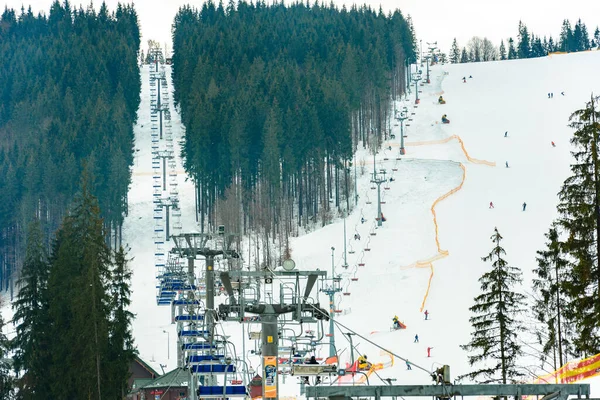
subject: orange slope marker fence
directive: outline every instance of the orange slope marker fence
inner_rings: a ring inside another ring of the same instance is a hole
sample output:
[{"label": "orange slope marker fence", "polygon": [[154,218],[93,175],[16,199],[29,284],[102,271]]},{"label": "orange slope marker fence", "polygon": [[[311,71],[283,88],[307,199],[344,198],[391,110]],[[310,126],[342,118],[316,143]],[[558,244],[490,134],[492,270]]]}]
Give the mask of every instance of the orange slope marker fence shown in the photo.
[{"label": "orange slope marker fence", "polygon": [[[437,204],[462,189],[466,176],[466,168],[462,163],[458,163],[463,172],[460,184],[435,200],[430,208],[433,218],[433,222],[435,230],[435,239],[437,250],[437,254],[426,259],[416,261],[415,263],[403,267],[403,269],[414,268],[430,268],[430,274],[426,291],[420,309],[422,312],[429,294],[432,280],[434,273],[433,262],[449,256],[449,251],[441,249],[439,238],[439,228],[435,208]],[[463,152],[468,161],[475,164],[480,164],[490,166],[496,166],[495,162],[486,161],[473,158],[469,155],[461,138],[457,134],[444,139],[431,141],[413,142],[406,143],[406,146],[419,146],[440,144],[444,144],[454,140],[458,141]]]}]

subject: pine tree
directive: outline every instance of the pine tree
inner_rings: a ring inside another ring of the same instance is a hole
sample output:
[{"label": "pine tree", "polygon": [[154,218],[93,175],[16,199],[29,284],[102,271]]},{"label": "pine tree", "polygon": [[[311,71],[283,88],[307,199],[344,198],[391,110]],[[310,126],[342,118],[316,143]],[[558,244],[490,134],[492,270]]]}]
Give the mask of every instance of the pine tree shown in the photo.
[{"label": "pine tree", "polygon": [[10,348],[10,343],[3,331],[4,321],[0,312],[0,399],[11,399],[14,391],[14,380],[10,373],[10,365],[8,357]]},{"label": "pine tree", "polygon": [[494,244],[492,251],[481,260],[492,262],[492,270],[483,274],[480,279],[482,293],[475,298],[475,304],[469,309],[474,315],[470,319],[473,329],[471,342],[460,347],[469,352],[468,358],[470,366],[480,363],[484,366],[464,376],[475,379],[483,375],[483,379],[477,379],[482,383],[504,383],[514,382],[522,375],[517,368],[517,359],[521,354],[521,347],[517,342],[517,335],[524,330],[520,323],[516,318],[524,312],[524,306],[525,296],[515,291],[515,287],[522,282],[520,268],[509,266],[504,257],[505,251],[500,244],[502,237],[496,227],[491,239]]},{"label": "pine tree", "polygon": [[503,41],[502,39],[499,48],[500,61],[501,60],[506,60],[507,58],[506,49]]},{"label": "pine tree", "polygon": [[514,46],[514,40],[511,38],[510,37],[508,41],[509,45],[507,58],[509,59],[509,60],[518,58],[517,57],[517,53]]},{"label": "pine tree", "polygon": [[25,399],[32,399],[39,398],[40,393],[45,391],[44,387],[48,384],[47,377],[47,368],[50,359],[48,349],[50,338],[48,332],[49,323],[48,316],[48,304],[46,294],[49,270],[46,250],[44,244],[44,236],[39,222],[35,221],[30,224],[27,240],[25,258],[18,285],[20,289],[16,301],[12,304],[15,311],[13,321],[16,325],[17,334],[13,343],[15,354],[15,361],[14,370],[19,371],[24,371],[26,375],[20,384],[20,396]]},{"label": "pine tree", "polygon": [[131,329],[131,325],[134,315],[129,311],[131,292],[130,285],[132,273],[127,264],[126,251],[121,247],[114,253],[114,267],[112,271],[112,278],[109,286],[111,315],[109,337],[109,357],[110,361],[107,387],[110,399],[125,398],[127,392],[127,383],[129,376],[129,366],[137,352],[135,348]]},{"label": "pine tree", "polygon": [[537,263],[538,267],[533,271],[537,276],[533,281],[533,286],[538,295],[535,302],[534,311],[536,319],[546,325],[546,335],[541,335],[539,331],[536,331],[538,342],[543,345],[542,354],[542,361],[549,355],[553,358],[553,367],[555,371],[568,360],[568,356],[574,354],[570,340],[570,324],[565,320],[564,311],[567,307],[568,301],[564,292],[564,283],[568,273],[568,260],[564,257],[562,248],[564,244],[559,241],[559,234],[556,226],[552,226],[546,235],[547,241],[545,250],[538,251]]},{"label": "pine tree", "polygon": [[594,38],[596,47],[600,47],[600,30],[597,26],[594,32]]},{"label": "pine tree", "polygon": [[565,289],[571,301],[566,313],[568,318],[574,321],[575,328],[577,335],[574,341],[575,349],[589,355],[600,351],[600,333],[598,328],[600,319],[600,270],[597,259],[600,255],[600,162],[598,151],[598,144],[600,136],[600,111],[597,103],[599,98],[592,95],[585,108],[574,112],[570,118],[570,127],[576,129],[570,142],[575,149],[572,153],[574,161],[571,165],[572,176],[566,179],[559,194],[559,203],[557,207],[560,217],[557,223],[566,235],[565,250],[572,264],[570,278],[565,284]]},{"label": "pine tree", "polygon": [[460,49],[458,46],[456,38],[454,38],[450,52],[450,62],[454,64],[459,63],[461,54]]},{"label": "pine tree", "polygon": [[565,19],[562,26],[559,41],[559,45],[560,51],[567,52],[574,51],[573,46],[573,35],[570,23],[569,21]]}]

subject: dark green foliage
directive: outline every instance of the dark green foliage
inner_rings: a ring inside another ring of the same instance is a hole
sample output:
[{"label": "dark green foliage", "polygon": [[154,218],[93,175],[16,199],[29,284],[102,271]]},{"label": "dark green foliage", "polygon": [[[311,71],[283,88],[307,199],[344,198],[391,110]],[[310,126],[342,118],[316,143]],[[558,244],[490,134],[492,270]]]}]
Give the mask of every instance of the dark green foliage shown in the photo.
[{"label": "dark green foliage", "polygon": [[24,399],[34,399],[39,398],[40,394],[39,388],[45,388],[49,383],[47,377],[47,369],[50,358],[49,354],[48,307],[47,289],[49,269],[43,231],[38,221],[34,221],[30,225],[27,238],[27,244],[25,258],[18,284],[19,290],[16,301],[12,304],[15,311],[13,322],[16,326],[17,334],[13,342],[14,352],[14,371],[23,371],[27,374],[22,376],[19,386],[19,396]]},{"label": "dark green foliage", "polygon": [[469,56],[467,52],[466,48],[463,47],[461,54],[460,61],[460,63],[466,63],[470,61]]},{"label": "dark green foliage", "polygon": [[10,373],[10,364],[8,359],[10,347],[10,343],[7,337],[3,334],[4,321],[0,312],[0,399],[11,399],[14,392],[14,380]]},{"label": "dark green foliage", "polygon": [[568,300],[565,295],[565,282],[569,273],[568,262],[563,253],[563,243],[560,242],[557,228],[553,226],[546,235],[547,240],[546,249],[538,252],[537,262],[538,266],[534,271],[537,277],[533,281],[533,286],[537,294],[533,310],[537,320],[546,325],[542,333],[538,328],[535,333],[538,341],[542,346],[541,360],[545,361],[550,356],[554,370],[562,366],[574,353],[570,338],[572,334],[571,323],[565,319],[564,311],[568,306]]},{"label": "dark green foliage", "polygon": [[286,218],[296,218],[299,225],[313,221],[353,197],[347,171],[354,149],[361,140],[366,145],[368,136],[385,137],[385,123],[390,107],[389,99],[401,94],[405,85],[406,63],[415,59],[415,41],[410,22],[398,10],[388,16],[365,7],[339,10],[317,4],[310,7],[301,2],[290,5],[240,2],[224,8],[209,1],[198,11],[188,7],[181,8],[175,19],[174,30],[173,80],[176,101],[181,107],[182,119],[186,127],[185,168],[196,182],[202,226],[216,223],[216,203],[230,187],[240,200],[246,220],[243,227],[260,225],[270,233]]},{"label": "dark green foliage", "polygon": [[588,355],[598,353],[600,349],[600,334],[599,330],[600,312],[600,268],[597,263],[600,252],[600,162],[598,151],[600,132],[600,112],[598,108],[598,98],[592,96],[585,108],[574,112],[570,118],[570,126],[575,130],[571,143],[575,149],[572,153],[574,160],[571,166],[572,176],[566,179],[559,194],[559,203],[557,207],[560,217],[557,222],[566,239],[563,248],[570,263],[570,271],[563,287],[570,301],[565,313],[566,317],[575,325],[576,336],[574,340],[575,350]]},{"label": "dark green foliage", "polygon": [[517,359],[521,354],[521,347],[517,340],[517,336],[523,329],[516,317],[523,313],[525,296],[515,291],[516,287],[522,281],[520,269],[509,266],[503,257],[506,253],[500,244],[502,238],[496,227],[491,238],[495,246],[488,255],[482,258],[483,261],[492,261],[492,270],[483,274],[480,279],[482,293],[475,298],[475,304],[470,309],[474,315],[470,319],[473,329],[470,343],[460,347],[469,352],[469,365],[482,364],[481,368],[465,375],[482,383],[514,383],[523,374],[519,372],[517,365]]},{"label": "dark green foliage", "polygon": [[105,4],[97,14],[92,7],[73,9],[68,2],[61,4],[55,0],[48,15],[34,15],[30,8],[18,15],[11,9],[5,9],[0,19],[0,127],[0,264],[0,284],[5,288],[9,277],[22,262],[21,257],[12,254],[22,254],[26,227],[31,220],[39,218],[47,244],[52,232],[58,227],[75,192],[82,167],[82,160],[89,159],[95,169],[96,181],[91,189],[99,200],[108,234],[116,239],[126,208],[127,191],[130,180],[129,166],[133,163],[133,127],[139,102],[140,80],[137,64],[137,52],[139,45],[139,30],[136,12],[132,6],[118,6],[116,12],[110,14]]}]

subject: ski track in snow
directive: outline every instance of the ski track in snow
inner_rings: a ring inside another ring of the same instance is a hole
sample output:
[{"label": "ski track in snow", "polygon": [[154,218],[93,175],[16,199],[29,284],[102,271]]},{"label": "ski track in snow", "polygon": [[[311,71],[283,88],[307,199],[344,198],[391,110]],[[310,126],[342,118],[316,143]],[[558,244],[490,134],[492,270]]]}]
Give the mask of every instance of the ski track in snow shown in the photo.
[{"label": "ski track in snow", "polygon": [[[345,311],[335,319],[395,353],[429,370],[443,364],[451,365],[453,378],[469,371],[466,355],[458,346],[470,341],[469,309],[480,290],[477,280],[489,266],[480,260],[493,246],[489,239],[496,225],[503,236],[507,262],[523,269],[525,286],[522,291],[529,293],[536,251],[543,247],[545,233],[556,216],[556,193],[569,173],[571,129],[567,127],[568,117],[574,110],[582,108],[592,92],[600,93],[600,52],[588,52],[535,59],[437,66],[431,67],[431,85],[419,86],[421,103],[414,109],[414,92],[409,95],[409,101],[397,103],[416,112],[405,131],[406,155],[397,161],[400,133],[398,125],[391,128],[397,139],[386,142],[377,156],[377,169],[384,168],[395,180],[382,185],[382,210],[387,220],[379,229],[376,224],[377,194],[369,180],[373,165],[372,156],[362,149],[357,152],[359,202],[353,213],[347,217],[347,249],[355,252],[347,255],[348,269],[343,268],[343,221],[337,218],[332,224],[292,240],[292,256],[299,269],[319,269],[331,272],[331,246],[335,247],[334,259],[337,274],[342,274],[342,289],[350,296],[338,295],[336,308]],[[133,329],[140,356],[159,371],[162,363],[168,371],[176,366],[176,330],[170,323],[170,307],[157,307],[155,299],[157,282],[154,262],[150,104],[149,66],[141,68],[142,94],[135,135],[136,153],[129,199],[130,209],[123,232],[133,258],[132,309],[136,316]],[[193,183],[186,180],[176,144],[179,192],[183,231],[195,230]],[[431,377],[419,370],[406,371],[405,363],[397,359],[395,365],[371,376],[369,384],[381,384],[377,376],[397,379],[396,384],[431,384]],[[440,246],[448,255],[423,268],[409,267],[415,263],[438,255],[431,205],[441,196],[460,185],[463,176],[462,163],[465,173],[462,188],[435,206]],[[414,142],[441,141],[455,135],[460,136],[470,157],[497,163],[495,167],[469,162],[456,139],[440,144],[410,146]],[[355,337],[353,344],[373,362],[384,362],[389,358],[362,339]],[[240,323],[220,323],[241,355],[243,337]],[[287,376],[280,379],[280,396],[298,396],[297,378]],[[336,342],[343,363],[349,360],[348,341],[336,330]],[[175,141],[183,136],[180,117],[171,104],[172,128]],[[389,332],[395,314],[408,326],[406,330]],[[600,377],[583,381],[592,384],[592,395],[600,393]],[[330,345],[318,346],[317,357],[327,357]],[[425,322],[422,307],[429,283],[430,287],[424,306],[430,313],[430,319]],[[6,305],[2,310],[5,320],[11,319],[12,311]],[[440,124],[441,114],[447,114],[451,124]],[[251,367],[258,368],[259,358],[250,356]],[[447,104],[438,106],[437,98],[442,92]],[[321,293],[318,301],[325,307],[329,301]],[[246,340],[246,350],[255,349],[255,343]],[[171,91],[170,67],[165,69]],[[4,330],[14,335],[14,328],[8,325]],[[426,347],[432,347],[431,357],[427,357]],[[554,92],[554,99],[547,99],[547,92]],[[361,240],[353,240],[354,233],[360,233]],[[522,202],[527,202],[527,211],[522,211]],[[412,343],[416,333],[421,342]],[[474,76],[463,84],[462,77]],[[491,200],[495,209],[487,208]]]}]

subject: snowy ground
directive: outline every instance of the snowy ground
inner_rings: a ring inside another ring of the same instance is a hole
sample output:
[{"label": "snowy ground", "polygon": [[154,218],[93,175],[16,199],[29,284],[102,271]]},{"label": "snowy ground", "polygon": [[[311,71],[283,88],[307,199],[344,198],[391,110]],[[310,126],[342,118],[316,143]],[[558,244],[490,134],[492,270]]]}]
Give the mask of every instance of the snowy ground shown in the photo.
[{"label": "snowy ground", "polygon": [[[453,378],[468,371],[466,355],[458,346],[469,341],[468,308],[479,291],[478,278],[488,266],[480,260],[491,248],[490,236],[496,226],[503,236],[508,262],[522,268],[525,276],[525,293],[530,291],[531,270],[535,267],[535,252],[543,247],[545,233],[556,214],[556,194],[569,172],[570,156],[568,118],[571,112],[583,107],[592,92],[600,94],[600,51],[534,59],[431,67],[431,84],[420,87],[421,104],[414,109],[414,92],[405,104],[415,114],[405,133],[407,154],[398,161],[399,127],[392,126],[397,139],[386,144],[377,158],[377,169],[383,168],[396,180],[382,185],[383,212],[387,220],[381,228],[376,227],[376,190],[372,190],[368,179],[372,168],[372,156],[359,151],[356,159],[365,163],[365,173],[359,177],[359,202],[354,212],[346,218],[348,268],[342,268],[344,243],[342,220],[292,241],[293,257],[299,269],[318,269],[330,271],[333,245],[336,274],[343,274],[342,288],[349,296],[340,295],[335,301],[342,314],[335,316],[340,322],[397,354],[428,370],[443,364],[451,365]],[[170,324],[170,308],[156,306],[156,263],[154,235],[153,186],[150,78],[148,67],[142,67],[142,101],[135,130],[137,151],[130,197],[130,213],[124,228],[125,241],[131,248],[133,279],[132,311],[137,315],[133,327],[140,356],[160,371],[160,363],[168,370],[176,367],[176,326]],[[175,168],[182,211],[181,221],[184,232],[195,229],[193,184],[186,180],[178,157]],[[430,376],[418,370],[406,371],[405,363],[400,362],[377,373],[382,378],[397,378],[396,384],[430,384]],[[240,324],[227,323],[218,328],[231,335],[240,355],[243,337]],[[386,361],[385,357],[363,340],[355,338],[358,351],[368,354],[371,361]],[[174,152],[179,156],[178,139],[183,135],[179,116],[171,106]],[[295,378],[288,377],[280,389],[280,395],[299,395]],[[344,351],[341,362],[349,360],[348,341],[336,331],[337,352]],[[483,164],[469,161],[456,139],[429,145],[422,142],[441,141],[454,135],[460,136],[471,159],[487,161]],[[396,313],[407,326],[406,330],[390,332],[391,320]],[[438,249],[432,209],[435,200],[459,187],[458,191],[435,204],[439,245]],[[590,379],[593,395],[600,393],[600,378]],[[447,114],[452,124],[439,124],[441,114]],[[328,356],[328,346],[323,344],[318,351],[319,356]],[[447,105],[437,105],[436,99],[443,92]],[[245,340],[246,349],[255,349],[255,343]],[[382,384],[374,374],[369,384]],[[427,308],[431,320],[425,321],[422,314]],[[171,91],[169,67],[165,70]],[[426,347],[432,347],[431,356],[427,358]],[[547,92],[554,92],[554,99],[547,99]],[[362,240],[353,240],[354,233],[359,233]],[[527,202],[527,211],[522,211],[522,202]],[[322,295],[320,302],[325,305],[328,299]],[[256,359],[250,361],[255,369],[258,365]],[[412,342],[417,333],[421,342]]]}]

